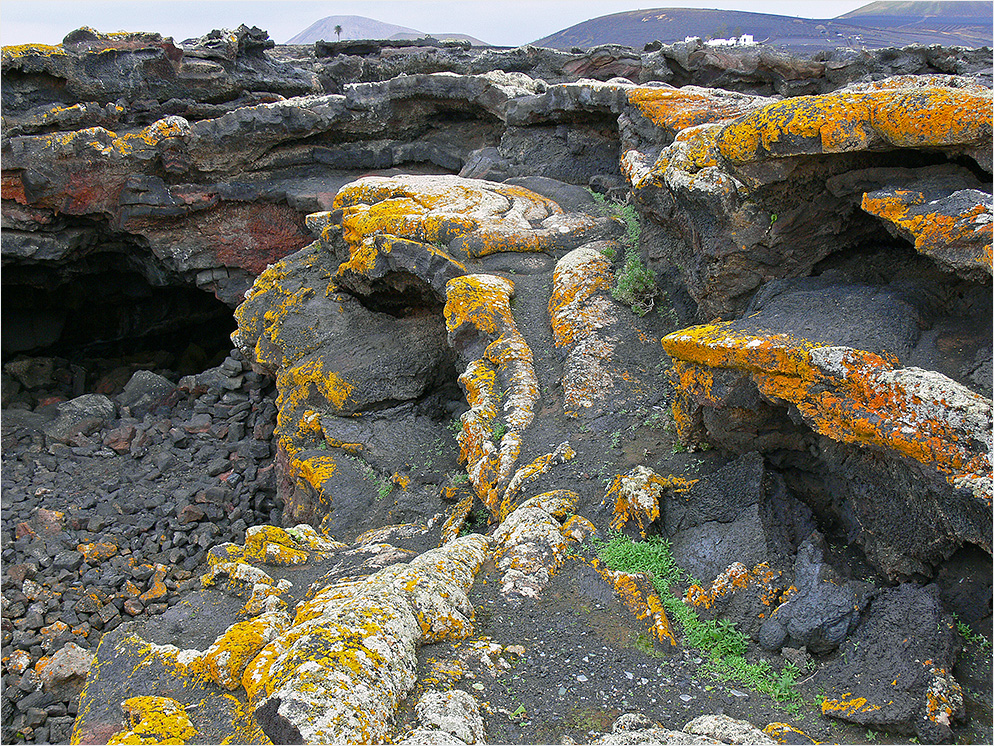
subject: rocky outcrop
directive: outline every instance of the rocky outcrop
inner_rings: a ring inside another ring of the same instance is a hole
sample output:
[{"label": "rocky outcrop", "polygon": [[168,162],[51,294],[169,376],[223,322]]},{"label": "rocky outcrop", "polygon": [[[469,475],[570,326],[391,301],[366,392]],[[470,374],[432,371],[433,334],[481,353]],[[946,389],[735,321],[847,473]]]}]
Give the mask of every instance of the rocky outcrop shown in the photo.
[{"label": "rocky outcrop", "polygon": [[[82,365],[60,356],[4,361],[4,415],[4,469],[16,475],[16,522],[5,522],[4,656],[5,738],[64,729],[76,687],[88,676],[75,724],[75,741],[324,742],[565,742],[567,737],[618,743],[812,741],[785,722],[759,729],[713,715],[797,697],[789,719],[825,688],[812,734],[823,740],[879,728],[929,741],[978,740],[965,701],[984,702],[985,683],[953,671],[958,644],[950,609],[983,631],[990,624],[991,266],[989,51],[925,49],[794,58],[766,48],[723,50],[694,44],[561,52],[406,43],[275,49],[258,30],[242,29],[176,45],[155,35],[74,33],[57,49],[4,50],[3,266],[18,312],[13,351],[57,342],[82,308],[180,284],[236,307],[235,349],[220,367],[190,378],[121,366],[88,395]],[[76,510],[86,486],[59,460],[78,456],[128,464],[116,482],[101,471],[99,498]],[[131,506],[121,480],[162,484]],[[102,323],[95,314],[73,331],[85,346]],[[188,320],[214,318],[184,295]],[[148,304],[130,325],[156,328]],[[30,311],[36,291],[56,308]],[[848,723],[830,731],[821,714]],[[258,391],[271,378],[275,400]]]},{"label": "rocky outcrop", "polygon": [[[990,90],[957,78],[900,77],[816,96],[749,104],[749,109],[714,107],[705,112],[707,124],[691,127],[697,104],[650,109],[652,123],[682,133],[662,149],[641,144],[642,134],[630,127],[622,163],[638,202],[661,223],[653,236],[650,260],[679,267],[679,279],[698,303],[704,317],[738,315],[758,286],[774,279],[809,274],[814,266],[834,252],[868,244],[877,225],[867,222],[860,207],[879,215],[884,209],[857,180],[842,173],[891,164],[903,148],[945,152],[950,159],[967,153],[980,168],[990,172]],[[942,253],[960,251],[967,227],[950,227],[928,239],[940,246],[919,249],[943,262]],[[959,219],[968,221],[974,245],[972,267],[983,266],[984,207]],[[804,184],[803,202],[786,194]],[[894,221],[905,218],[891,207]],[[966,261],[949,259],[945,267]],[[972,184],[969,175],[958,183]]]}]

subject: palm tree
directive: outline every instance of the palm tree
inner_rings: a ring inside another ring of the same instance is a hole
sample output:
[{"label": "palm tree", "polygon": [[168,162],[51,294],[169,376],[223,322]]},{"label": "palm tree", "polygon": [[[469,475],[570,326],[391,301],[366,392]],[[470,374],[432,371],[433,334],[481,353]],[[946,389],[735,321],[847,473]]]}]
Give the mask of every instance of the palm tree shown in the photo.
[{"label": "palm tree", "polygon": [[342,26],[340,25],[335,25],[334,30],[337,36],[339,41],[341,36],[342,30]]}]

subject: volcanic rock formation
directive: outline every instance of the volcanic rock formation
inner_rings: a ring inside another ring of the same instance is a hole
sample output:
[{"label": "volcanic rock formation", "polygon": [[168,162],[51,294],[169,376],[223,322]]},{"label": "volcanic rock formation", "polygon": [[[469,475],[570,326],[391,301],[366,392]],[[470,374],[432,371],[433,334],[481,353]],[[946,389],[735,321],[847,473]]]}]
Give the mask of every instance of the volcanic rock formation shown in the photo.
[{"label": "volcanic rock formation", "polygon": [[[349,43],[276,48],[260,30],[242,28],[177,45],[156,35],[74,32],[59,46],[3,49],[3,253],[5,290],[4,449],[19,507],[4,522],[4,732],[59,741],[73,712],[73,743],[545,742],[578,737],[607,742],[806,742],[788,720],[806,706],[813,738],[841,741],[874,728],[933,742],[983,738],[990,725],[990,682],[963,663],[990,660],[991,523],[991,50],[927,48],[795,57],[764,48],[720,51],[689,42],[641,52],[614,47],[578,52]],[[220,366],[178,381],[179,356],[143,371],[92,369],[95,340],[127,346],[155,332],[186,338],[203,326],[230,332],[235,347]],[[105,475],[102,459],[147,485],[170,484],[136,511],[119,479],[90,502],[84,482],[53,490],[62,457]],[[168,478],[202,472],[210,483],[185,489]],[[749,698],[766,708],[739,723]]]}]

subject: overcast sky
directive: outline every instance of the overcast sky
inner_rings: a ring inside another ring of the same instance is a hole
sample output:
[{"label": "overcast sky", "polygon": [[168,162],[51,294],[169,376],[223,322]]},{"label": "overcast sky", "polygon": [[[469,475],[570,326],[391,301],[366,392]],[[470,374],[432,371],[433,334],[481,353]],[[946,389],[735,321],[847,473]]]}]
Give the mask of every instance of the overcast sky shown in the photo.
[{"label": "overcast sky", "polygon": [[495,45],[514,46],[525,44],[585,20],[602,15],[641,8],[670,7],[720,8],[829,19],[867,4],[869,0],[663,0],[657,2],[613,0],[169,0],[0,0],[0,43],[7,45],[30,43],[58,44],[68,32],[85,25],[101,31],[155,31],[179,41],[203,35],[215,28],[235,28],[241,23],[266,29],[274,41],[282,43],[321,18],[331,15],[358,15],[431,33],[465,33]]}]

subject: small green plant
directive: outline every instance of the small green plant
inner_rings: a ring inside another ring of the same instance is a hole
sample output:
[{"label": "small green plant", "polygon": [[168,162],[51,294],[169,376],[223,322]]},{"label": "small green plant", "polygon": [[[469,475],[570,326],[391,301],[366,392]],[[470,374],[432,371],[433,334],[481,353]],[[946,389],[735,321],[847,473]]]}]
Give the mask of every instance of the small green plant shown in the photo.
[{"label": "small green plant", "polygon": [[[656,280],[655,273],[643,265],[638,248],[641,235],[641,225],[635,208],[631,204],[609,203],[605,196],[588,190],[604,212],[608,212],[621,219],[625,225],[625,234],[620,241],[625,247],[623,263],[616,272],[614,286],[611,291],[614,298],[630,306],[636,315],[643,316],[652,310],[656,293]],[[614,248],[602,249],[602,253],[612,261],[616,258]]]},{"label": "small green plant", "polygon": [[770,223],[771,225],[775,223],[778,219],[778,215],[776,213],[772,213],[771,215],[770,213]]},{"label": "small green plant", "polygon": [[621,434],[621,430],[617,430],[611,434],[611,448],[618,448],[620,443]]},{"label": "small green plant", "polygon": [[966,623],[961,621],[955,613],[953,615],[956,625],[957,631],[966,644],[975,644],[982,648],[990,647],[990,643],[983,635],[973,632],[972,628]]},{"label": "small green plant", "polygon": [[643,420],[643,425],[650,428],[672,432],[674,429],[672,413],[667,416],[667,412],[658,410],[654,410]]},{"label": "small green plant", "polygon": [[508,426],[504,423],[497,423],[494,427],[492,433],[492,441],[495,445],[499,445],[502,439],[508,430]]},{"label": "small green plant", "polygon": [[485,532],[490,516],[486,510],[481,508],[474,508],[467,516],[459,531],[459,535],[462,536],[472,533]]},{"label": "small green plant", "polygon": [[465,472],[457,471],[455,472],[451,472],[448,476],[448,481],[451,486],[458,486],[469,482],[469,475]]},{"label": "small green plant", "polygon": [[456,417],[448,424],[448,428],[452,431],[454,435],[458,435],[462,431],[463,427],[463,423],[460,417]]},{"label": "small green plant", "polygon": [[393,482],[387,478],[385,478],[379,481],[377,492],[377,499],[382,500],[391,494],[395,486]]},{"label": "small green plant", "polygon": [[875,731],[868,729],[865,736],[867,741],[872,742],[876,741],[877,737],[877,733]]}]

